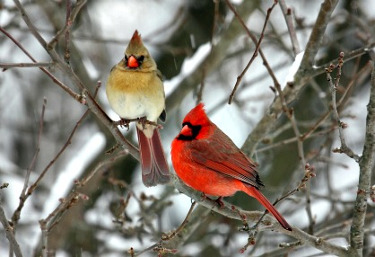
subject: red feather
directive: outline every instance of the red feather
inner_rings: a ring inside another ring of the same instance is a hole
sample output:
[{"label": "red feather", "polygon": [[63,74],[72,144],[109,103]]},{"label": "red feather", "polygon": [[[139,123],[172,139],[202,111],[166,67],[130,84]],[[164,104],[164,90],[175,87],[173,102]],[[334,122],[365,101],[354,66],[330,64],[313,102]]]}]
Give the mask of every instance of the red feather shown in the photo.
[{"label": "red feather", "polygon": [[221,196],[229,196],[238,191],[242,191],[255,198],[274,216],[285,229],[290,230],[292,229],[282,216],[264,196],[259,190],[263,185],[256,170],[256,164],[237,147],[228,136],[223,133],[216,125],[209,120],[204,110],[204,105],[201,103],[191,110],[186,116],[183,121],[183,128],[178,136],[173,140],[171,152],[173,165],[178,176],[183,181],[189,186],[208,195]]},{"label": "red feather", "polygon": [[137,131],[139,144],[141,164],[142,168],[142,178],[143,182],[147,187],[154,186],[158,184],[164,184],[169,182],[170,178],[168,165],[162,147],[160,135],[158,129],[154,129],[151,138],[148,138],[144,133],[144,132],[137,127]]}]

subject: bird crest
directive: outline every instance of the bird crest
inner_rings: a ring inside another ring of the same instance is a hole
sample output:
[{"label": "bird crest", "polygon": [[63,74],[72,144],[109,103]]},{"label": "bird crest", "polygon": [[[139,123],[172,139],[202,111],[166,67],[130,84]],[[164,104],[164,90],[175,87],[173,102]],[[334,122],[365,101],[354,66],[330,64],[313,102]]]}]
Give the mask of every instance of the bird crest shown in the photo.
[{"label": "bird crest", "polygon": [[148,51],[143,44],[141,37],[137,30],[136,29],[125,51],[125,53],[129,58],[131,54],[135,56],[138,57],[142,55],[149,55]]},{"label": "bird crest", "polygon": [[142,41],[141,36],[136,29],[135,32],[134,32],[132,37],[130,41],[130,44],[134,44],[138,45],[143,44]]},{"label": "bird crest", "polygon": [[205,112],[204,107],[205,107],[203,103],[200,103],[190,111],[185,117],[183,121],[184,123],[187,122],[191,123],[193,125],[199,125],[203,126],[211,123],[207,116]]}]

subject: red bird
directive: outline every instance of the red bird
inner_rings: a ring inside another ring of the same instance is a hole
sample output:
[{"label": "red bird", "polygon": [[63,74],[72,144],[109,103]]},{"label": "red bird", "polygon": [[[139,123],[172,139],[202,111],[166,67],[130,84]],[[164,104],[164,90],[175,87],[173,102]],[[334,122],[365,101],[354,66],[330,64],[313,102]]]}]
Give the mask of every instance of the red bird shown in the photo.
[{"label": "red bird", "polygon": [[204,106],[201,102],[187,114],[183,121],[181,130],[179,134],[173,141],[171,147],[171,153],[172,163],[177,174],[182,181],[189,186],[205,194],[215,196],[230,196],[238,191],[242,191],[258,200],[278,221],[286,230],[292,230],[289,224],[259,190],[263,185],[256,170],[256,164],[240,150],[227,135],[222,132],[216,125],[209,120],[204,110]]}]

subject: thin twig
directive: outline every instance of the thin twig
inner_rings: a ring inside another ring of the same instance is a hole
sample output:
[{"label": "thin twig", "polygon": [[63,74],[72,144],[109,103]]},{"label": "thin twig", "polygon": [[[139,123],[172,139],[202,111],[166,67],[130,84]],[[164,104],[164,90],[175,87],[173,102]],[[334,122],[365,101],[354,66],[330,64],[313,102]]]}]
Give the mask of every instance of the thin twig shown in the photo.
[{"label": "thin twig", "polygon": [[[282,109],[284,113],[285,113],[291,124],[296,137],[298,139],[297,142],[298,155],[301,163],[302,168],[306,169],[307,165],[305,158],[303,142],[300,131],[299,130],[295,116],[293,108],[289,108],[283,91],[281,88],[281,86],[278,82],[276,78],[277,77],[273,77],[275,87],[280,99]],[[310,232],[312,235],[313,231],[314,219],[313,219],[311,207],[310,190],[310,186],[307,182],[305,194],[306,200],[306,209],[307,215],[309,219],[310,228]]]},{"label": "thin twig", "polygon": [[22,253],[19,245],[15,237],[14,232],[14,227],[10,225],[8,220],[6,217],[5,212],[2,205],[2,197],[0,193],[0,222],[1,222],[5,232],[5,234],[9,242],[10,246],[10,253],[13,252],[16,256],[17,257],[22,257]]},{"label": "thin twig", "polygon": [[[105,170],[117,160],[127,155],[129,153],[122,151],[117,153],[114,157],[103,160],[105,161],[100,162],[85,176],[80,180],[75,181],[74,186],[70,193],[65,199],[61,199],[59,205],[45,218],[40,220],[40,225],[42,233],[42,251],[46,254],[48,253],[48,235],[51,231],[59,222],[64,215],[68,210],[70,208],[76,204],[80,199],[87,200],[88,196],[78,193],[78,189],[82,188],[99,172]],[[43,254],[43,256],[48,256],[46,255]]]},{"label": "thin twig", "polygon": [[[282,146],[296,142],[301,139],[295,136],[294,137],[283,140],[273,144],[258,148],[256,151],[258,153],[266,151],[277,147]],[[314,133],[309,133],[308,137],[305,137],[304,140],[309,139],[320,136],[324,135],[328,135],[326,134],[329,133],[335,130],[335,127],[331,128],[328,128],[318,132]]]},{"label": "thin twig", "polygon": [[[89,110],[86,110],[79,120],[77,122],[71,132],[65,143],[60,150],[44,169],[33,184],[30,186],[27,192],[27,197],[33,193],[33,192],[37,187],[39,183],[43,178],[48,171],[58,159],[64,152],[67,148],[67,147],[71,145],[72,140],[75,133],[83,121],[87,116],[89,114]],[[94,93],[94,97],[96,97],[98,91],[100,86],[101,86],[101,82],[99,81],[98,81],[97,86]]]},{"label": "thin twig", "polygon": [[11,68],[18,68],[37,67],[51,67],[53,64],[50,62],[38,62],[36,63],[0,63],[0,68],[4,68],[3,69],[2,71],[5,71]]},{"label": "thin twig", "polygon": [[[231,104],[232,101],[235,93],[243,77],[255,59],[258,55],[258,52],[260,52],[260,45],[264,37],[264,34],[266,26],[270,17],[271,12],[278,2],[279,1],[275,0],[272,6],[267,10],[267,14],[264,23],[263,27],[259,40],[257,40],[247,27],[241,17],[230,2],[229,0],[225,0],[228,6],[242,25],[256,45],[253,55],[244,69],[238,77],[234,87],[229,97],[228,104]],[[263,57],[263,53],[261,53],[262,57]],[[261,58],[264,60],[266,58]]]},{"label": "thin twig", "polygon": [[[31,21],[25,10],[23,6],[19,0],[14,0],[15,3],[22,16],[23,19],[32,34],[38,41],[41,45],[47,52],[57,67],[60,68],[63,73],[70,78],[73,83],[80,89],[83,95],[86,94],[88,95],[85,97],[74,93],[68,92],[75,100],[82,104],[86,104],[92,113],[98,117],[102,121],[103,125],[107,127],[111,132],[115,139],[120,143],[124,150],[128,150],[129,152],[134,158],[139,159],[139,153],[136,147],[135,147],[127,140],[125,138],[118,128],[114,125],[112,121],[99,105],[94,98],[89,92],[76,73],[72,70],[70,66],[66,64],[56,51],[56,50],[48,47],[47,43],[40,34],[37,29]],[[70,88],[65,89],[70,91]]]},{"label": "thin twig", "polygon": [[[284,194],[284,195],[279,198],[276,199],[273,204],[275,206],[280,202],[293,195],[298,192],[302,189],[306,189],[307,186],[310,179],[316,176],[314,167],[309,165],[310,164],[306,164],[305,168],[305,172],[304,176],[301,180],[297,187]],[[265,210],[263,214],[254,227],[257,228],[264,217],[268,212],[268,210]]]},{"label": "thin twig", "polygon": [[[183,98],[190,92],[198,86],[201,81],[202,77],[202,69],[205,68],[207,76],[211,74],[218,66],[222,64],[223,60],[226,58],[228,50],[233,44],[234,41],[238,39],[238,36],[242,33],[243,29],[241,25],[235,17],[230,22],[228,26],[224,29],[220,35],[218,35],[219,40],[213,47],[211,51],[207,56],[195,69],[190,75],[185,77],[178,85],[174,91],[167,97],[166,102],[166,109],[170,111],[180,104]],[[238,8],[238,12],[243,19],[247,19],[251,13],[255,11],[260,2],[259,0],[254,0],[250,1],[243,1]]]},{"label": "thin twig", "polygon": [[188,222],[190,216],[192,212],[193,211],[196,204],[196,201],[193,201],[189,210],[184,220],[178,228],[171,233],[162,235],[162,240],[165,241],[172,239],[174,237],[179,234],[179,233],[185,226]]},{"label": "thin twig", "polygon": [[[328,253],[334,254],[340,256],[346,256],[347,252],[346,247],[339,246],[320,237],[308,234],[296,227],[292,227],[293,231],[288,231],[282,228],[280,224],[270,216],[267,216],[263,224],[264,225],[263,229],[270,229],[286,234],[299,240],[302,244],[306,244],[314,247]],[[220,209],[216,202],[211,200],[206,199],[201,197],[201,193],[194,190],[186,186],[179,181],[175,181],[175,185],[178,190],[192,198],[200,204],[211,210],[231,219],[242,220],[242,219],[238,214],[238,209],[242,215],[246,215],[246,220],[256,220],[260,218],[263,213],[258,211],[245,211],[238,207],[232,208],[232,205],[224,201],[224,205]]]},{"label": "thin twig", "polygon": [[[85,4],[86,4],[87,0],[80,0],[76,1],[74,8],[72,8],[70,0],[66,2],[67,11],[66,16],[66,22],[63,28],[59,31],[57,33],[47,45],[48,48],[53,49],[55,46],[60,37],[64,35],[65,37],[67,50],[68,49],[70,37],[70,30],[79,13]],[[67,35],[68,37],[67,39],[66,37]]]},{"label": "thin twig", "polygon": [[219,0],[213,0],[214,4],[214,8],[213,23],[211,35],[211,46],[215,45],[214,44],[214,39],[215,33],[218,27],[219,27],[218,22],[220,16],[219,12],[220,2]]},{"label": "thin twig", "polygon": [[[367,45],[351,51],[349,52],[345,52],[344,57],[342,60],[344,64],[354,59],[362,56],[371,52],[372,51],[371,49],[375,47],[375,42],[372,42]],[[317,76],[326,72],[326,68],[332,63],[338,63],[340,57],[337,58],[332,60],[328,63],[323,64],[315,67],[310,71],[311,73],[310,75],[313,77]]]},{"label": "thin twig", "polygon": [[65,143],[60,150],[56,155],[49,163],[41,173],[36,180],[29,188],[27,192],[27,195],[31,195],[33,192],[37,187],[39,183],[43,178],[48,171],[57,160],[64,152],[67,148],[67,147],[71,145],[72,139],[76,131],[81,124],[84,119],[86,118],[89,113],[89,112],[87,109],[84,114],[82,116],[78,121],[74,127]]},{"label": "thin twig", "polygon": [[338,112],[337,108],[336,91],[339,85],[341,74],[341,69],[343,65],[343,63],[344,53],[342,52],[341,51],[339,61],[337,67],[338,72],[335,81],[335,83],[333,83],[331,75],[332,72],[335,67],[335,65],[331,64],[326,70],[327,80],[330,86],[330,88],[332,99],[332,108],[333,116],[335,120],[337,123],[341,145],[340,148],[337,148],[333,150],[334,152],[343,153],[352,158],[356,161],[359,162],[360,157],[356,154],[347,146],[344,135],[343,130],[347,125],[341,121]]},{"label": "thin twig", "polygon": [[206,75],[205,70],[204,68],[202,74],[202,78],[197,94],[197,99],[196,104],[200,103],[202,101],[204,86],[205,88],[205,77]]},{"label": "thin twig", "polygon": [[[64,58],[66,62],[66,63],[70,63],[70,43],[71,27],[74,21],[73,21],[71,17],[72,9],[72,4],[71,0],[66,0],[66,20],[65,25],[66,29],[64,34],[65,44],[65,49]],[[84,0],[83,2],[85,2]]]},{"label": "thin twig", "polygon": [[44,126],[43,127],[44,121],[44,117],[47,101],[45,97],[44,100],[40,117],[39,124],[39,129],[36,144],[36,149],[34,155],[30,164],[27,170],[26,175],[24,181],[23,188],[20,195],[19,200],[20,198],[19,204],[15,211],[14,212],[11,218],[12,222],[13,222],[14,230],[16,230],[16,227],[20,218],[21,212],[28,197],[29,196],[25,193],[28,187],[30,175],[32,170],[33,170],[40,151],[40,144]]},{"label": "thin twig", "polygon": [[292,13],[292,9],[287,7],[285,0],[279,0],[279,4],[285,19],[288,29],[292,45],[293,48],[294,56],[301,52],[301,51],[296,33],[296,31],[293,22]]},{"label": "thin twig", "polygon": [[[287,98],[286,100],[288,104],[292,101],[295,100],[298,94],[306,85],[311,78],[311,74],[308,74],[307,71],[312,70],[313,65],[313,61],[317,53],[321,43],[332,14],[339,0],[325,0],[322,4],[319,13],[308,42],[306,48],[301,64],[295,76],[292,86],[288,86],[283,89],[284,94]],[[283,111],[281,99],[277,98],[270,106],[269,109],[257,124],[256,126],[246,139],[244,144],[241,148],[243,152],[249,156],[251,156],[255,150],[257,145],[264,137],[274,126],[280,113]]]},{"label": "thin twig", "polygon": [[[80,103],[81,103],[81,95],[80,95],[76,93],[62,82],[45,68],[45,67],[38,66],[38,68],[44,72],[47,76],[51,78],[53,82],[57,84],[59,86],[66,92],[76,100]],[[38,63],[24,47],[10,34],[4,29],[0,26],[0,31],[4,34],[16,44],[32,61],[37,64]],[[16,2],[18,1],[16,0],[15,0]]]},{"label": "thin twig", "polygon": [[[342,105],[344,101],[347,97],[347,95],[352,89],[355,84],[355,83],[359,77],[364,76],[370,72],[371,72],[371,65],[372,64],[368,63],[362,69],[355,73],[350,82],[345,89],[345,91],[343,92],[341,97],[337,103],[336,106],[338,108]],[[329,116],[332,110],[328,110],[325,114],[323,114],[311,128],[302,135],[301,134],[301,139],[304,140],[310,136],[310,134],[314,132]]]}]

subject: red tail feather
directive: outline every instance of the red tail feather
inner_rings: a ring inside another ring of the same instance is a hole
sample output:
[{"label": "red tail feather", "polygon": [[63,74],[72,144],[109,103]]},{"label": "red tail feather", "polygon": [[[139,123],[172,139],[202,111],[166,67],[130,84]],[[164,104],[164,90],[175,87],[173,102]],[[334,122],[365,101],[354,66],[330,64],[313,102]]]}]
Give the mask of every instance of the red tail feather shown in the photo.
[{"label": "red tail feather", "polygon": [[137,127],[138,140],[139,144],[140,155],[142,170],[142,178],[143,182],[147,187],[154,186],[158,184],[164,184],[169,182],[170,180],[169,168],[165,157],[161,142],[160,135],[158,129],[154,129],[153,134],[151,138],[149,138]]},{"label": "red tail feather", "polygon": [[246,193],[255,198],[274,216],[278,221],[281,225],[281,226],[287,230],[292,231],[292,229],[285,219],[282,216],[267,199],[260,191],[255,188],[251,186],[246,186]]}]

